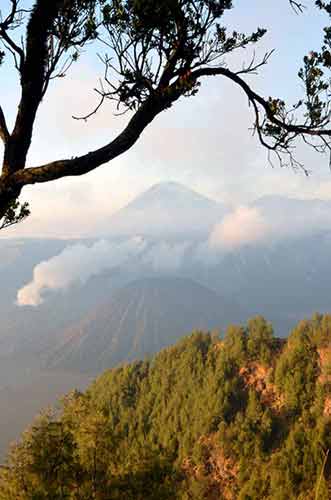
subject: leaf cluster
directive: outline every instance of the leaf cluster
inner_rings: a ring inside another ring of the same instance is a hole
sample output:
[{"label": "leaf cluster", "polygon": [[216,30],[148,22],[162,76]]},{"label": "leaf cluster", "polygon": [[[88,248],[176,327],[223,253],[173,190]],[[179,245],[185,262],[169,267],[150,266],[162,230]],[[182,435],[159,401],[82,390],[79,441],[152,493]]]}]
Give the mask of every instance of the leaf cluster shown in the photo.
[{"label": "leaf cluster", "polygon": [[29,204],[26,202],[20,203],[19,200],[13,200],[10,204],[4,216],[0,221],[0,230],[11,226],[19,223],[25,220],[30,214]]},{"label": "leaf cluster", "polygon": [[103,59],[106,67],[105,78],[108,89],[104,86],[100,92],[103,97],[114,100],[125,109],[137,109],[147,98],[156,94],[163,94],[171,100],[171,92],[179,91],[181,95],[191,96],[197,92],[200,83],[192,76],[195,69],[212,65],[225,65],[225,56],[239,48],[243,48],[260,40],[265,33],[262,29],[248,35],[234,31],[229,33],[223,22],[224,13],[233,8],[232,2],[227,0],[212,1],[208,0],[160,0],[116,0],[103,6],[103,24],[108,35],[99,37],[110,50],[110,54]]}]

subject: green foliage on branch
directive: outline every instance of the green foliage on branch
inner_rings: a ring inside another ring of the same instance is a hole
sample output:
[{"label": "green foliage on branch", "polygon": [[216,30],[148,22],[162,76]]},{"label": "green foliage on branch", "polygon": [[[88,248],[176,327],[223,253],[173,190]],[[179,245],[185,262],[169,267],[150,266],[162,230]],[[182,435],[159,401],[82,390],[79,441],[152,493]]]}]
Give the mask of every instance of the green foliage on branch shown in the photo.
[{"label": "green foliage on branch", "polygon": [[18,199],[11,202],[4,216],[0,221],[0,230],[7,228],[11,226],[19,223],[25,220],[30,214],[29,203],[25,202],[21,204]]},{"label": "green foliage on branch", "polygon": [[[171,98],[171,91],[177,90],[184,96],[190,96],[197,93],[200,83],[194,76],[194,70],[210,65],[223,65],[228,54],[236,50],[257,43],[267,31],[259,28],[255,32],[248,34],[228,30],[223,22],[224,14],[233,8],[232,1],[226,0],[211,1],[207,0],[160,0],[117,0],[112,2],[103,2],[102,11],[103,20],[102,25],[108,35],[101,35],[101,39],[111,49],[112,55],[104,58],[106,69],[106,84],[102,89],[101,93],[104,98],[115,100],[121,106],[128,109],[135,109],[150,96],[163,94]],[[170,86],[175,82],[175,87]]]}]

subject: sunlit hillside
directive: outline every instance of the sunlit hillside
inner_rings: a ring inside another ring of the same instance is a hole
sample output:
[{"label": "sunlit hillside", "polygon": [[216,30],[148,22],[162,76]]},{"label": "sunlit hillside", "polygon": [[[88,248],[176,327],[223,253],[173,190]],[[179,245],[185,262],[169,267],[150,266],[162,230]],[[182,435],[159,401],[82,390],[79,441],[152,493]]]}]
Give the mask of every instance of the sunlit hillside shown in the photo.
[{"label": "sunlit hillside", "polygon": [[216,499],[239,500],[269,499],[278,500],[311,499],[328,500],[331,492],[331,392],[331,317],[315,315],[312,320],[300,322],[286,341],[273,337],[272,326],[261,317],[252,318],[245,326],[230,326],[222,339],[208,333],[197,332],[162,351],[151,360],[132,363],[104,372],[84,393],[74,392],[64,398],[61,411],[49,412],[38,418],[13,450],[1,472],[0,498],[4,500],[53,499],[170,499]]}]

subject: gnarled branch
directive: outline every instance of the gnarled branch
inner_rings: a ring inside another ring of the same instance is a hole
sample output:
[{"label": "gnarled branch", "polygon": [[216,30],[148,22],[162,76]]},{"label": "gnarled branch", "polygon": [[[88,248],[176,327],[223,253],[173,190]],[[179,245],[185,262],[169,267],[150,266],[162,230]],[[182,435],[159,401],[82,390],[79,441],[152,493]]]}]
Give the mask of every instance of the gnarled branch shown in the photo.
[{"label": "gnarled branch", "polygon": [[78,176],[90,172],[99,166],[112,160],[125,152],[133,146],[139,138],[144,129],[151,123],[158,114],[167,108],[181,96],[181,93],[176,82],[170,87],[170,91],[165,95],[160,95],[149,98],[143,103],[133,116],[124,130],[110,143],[94,151],[79,157],[52,162],[43,166],[21,169],[11,176],[11,181],[14,185],[22,187],[25,185],[45,182],[58,179],[67,176]]},{"label": "gnarled branch", "polygon": [[214,76],[221,75],[231,80],[242,88],[251,103],[255,102],[261,105],[270,121],[276,125],[281,127],[288,132],[292,132],[298,134],[304,134],[314,136],[331,136],[331,129],[323,129],[307,126],[303,124],[294,124],[288,123],[277,118],[270,105],[270,102],[258,94],[249,86],[245,80],[239,76],[239,73],[233,72],[226,68],[200,68],[191,74],[191,79],[197,79],[206,76]]}]

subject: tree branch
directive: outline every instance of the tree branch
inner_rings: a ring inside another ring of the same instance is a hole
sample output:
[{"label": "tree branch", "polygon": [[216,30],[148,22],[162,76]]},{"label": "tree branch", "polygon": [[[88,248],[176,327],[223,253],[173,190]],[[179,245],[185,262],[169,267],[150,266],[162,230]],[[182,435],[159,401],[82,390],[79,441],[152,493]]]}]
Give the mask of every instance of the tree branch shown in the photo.
[{"label": "tree branch", "polygon": [[[149,97],[132,117],[127,126],[114,140],[105,146],[87,154],[76,158],[60,160],[38,167],[25,168],[19,170],[11,176],[11,182],[16,186],[21,188],[25,185],[45,182],[58,179],[67,176],[79,176],[89,172],[121,155],[134,145],[143,131],[161,111],[167,108],[184,93],[180,87],[181,77],[167,88],[166,96],[161,93]],[[262,143],[269,149],[276,151],[279,143],[272,147],[265,142],[260,132],[260,126],[258,104],[262,107],[268,119],[289,134],[327,137],[331,137],[331,130],[318,129],[304,125],[288,123],[277,118],[272,110],[269,102],[255,92],[239,74],[233,72],[226,68],[216,68],[208,67],[198,69],[192,72],[189,77],[192,83],[204,76],[214,76],[221,75],[235,82],[246,94],[250,103],[252,103],[258,120],[259,136]]]},{"label": "tree branch", "polygon": [[101,148],[82,156],[53,162],[37,167],[32,167],[19,170],[11,176],[11,183],[16,186],[22,187],[25,185],[45,182],[58,179],[67,176],[79,176],[85,174],[123,154],[134,145],[144,130],[160,112],[170,107],[182,94],[175,82],[170,88],[170,92],[165,96],[161,94],[149,98],[144,102],[133,116],[126,127],[113,141]]},{"label": "tree branch", "polygon": [[[24,63],[24,59],[25,55],[23,49],[16,44],[8,34],[4,28],[3,28],[0,23],[0,38],[2,38],[4,43],[4,46],[8,48],[15,58],[15,65],[18,70],[21,71]],[[17,54],[19,58],[19,64],[18,64],[16,56]]]},{"label": "tree branch", "polygon": [[251,103],[258,103],[264,110],[269,121],[286,131],[291,133],[308,135],[312,136],[331,137],[331,129],[316,128],[302,124],[296,124],[288,123],[277,118],[270,105],[270,103],[254,91],[251,88],[237,73],[233,72],[226,68],[216,68],[208,67],[206,68],[201,68],[191,73],[191,78],[195,80],[204,76],[213,76],[222,75],[234,82],[244,91]]},{"label": "tree branch", "polygon": [[303,12],[305,8],[306,8],[304,4],[295,0],[289,0],[290,5],[294,11],[294,12],[298,14]]},{"label": "tree branch", "polygon": [[[24,9],[19,9],[19,0],[11,0],[12,7],[10,12],[8,16],[0,24],[0,39],[2,39],[4,44],[9,51],[13,54],[15,61],[15,66],[20,72],[23,66],[25,55],[23,49],[15,43],[8,33],[9,29],[17,27],[20,25],[20,19],[23,13],[28,12]],[[17,55],[19,59],[19,65],[17,59]]]}]

